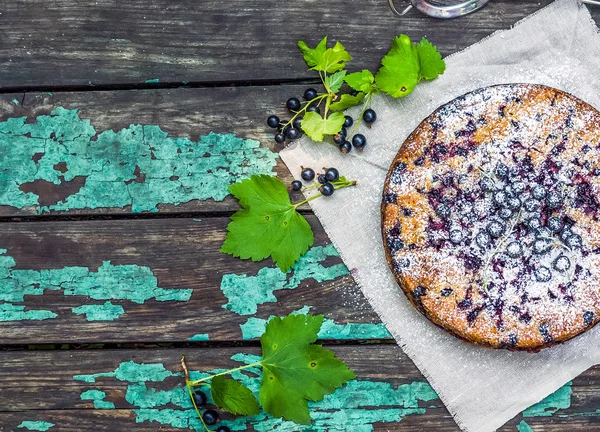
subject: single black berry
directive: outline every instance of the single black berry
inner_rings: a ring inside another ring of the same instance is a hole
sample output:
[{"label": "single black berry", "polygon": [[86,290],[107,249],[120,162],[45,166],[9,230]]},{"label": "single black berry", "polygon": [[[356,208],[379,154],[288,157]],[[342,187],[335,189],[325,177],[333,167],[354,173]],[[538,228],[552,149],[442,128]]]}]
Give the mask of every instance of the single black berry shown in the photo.
[{"label": "single black berry", "polygon": [[344,127],[347,128],[351,127],[353,123],[353,120],[351,116],[347,115],[345,115]]},{"label": "single black berry", "polygon": [[281,143],[285,142],[286,136],[282,133],[277,133],[275,136],[275,140],[277,143]]},{"label": "single black berry", "polygon": [[449,231],[449,238],[452,243],[456,244],[460,244],[463,239],[463,232],[460,228],[456,228]]},{"label": "single black berry", "polygon": [[376,119],[377,117],[375,111],[369,108],[370,109],[366,109],[363,114],[363,120],[368,124],[369,124],[373,123]]},{"label": "single black berry", "polygon": [[306,101],[311,100],[317,97],[318,96],[318,92],[313,88],[309,88],[307,89],[306,89],[303,96]]},{"label": "single black berry", "polygon": [[548,193],[546,197],[546,203],[549,209],[553,210],[561,207],[563,203],[563,199],[561,195],[557,192],[553,191],[549,193]]},{"label": "single black berry", "polygon": [[506,179],[509,171],[507,166],[502,163],[498,163],[496,166],[495,171],[494,171],[496,176],[501,179]]},{"label": "single black berry", "polygon": [[446,219],[450,218],[451,214],[451,210],[449,206],[443,203],[438,206],[436,211],[439,216],[444,219]]},{"label": "single black berry", "polygon": [[509,257],[514,258],[519,258],[523,253],[523,247],[520,241],[513,241],[507,245],[506,252]]},{"label": "single black berry", "polygon": [[483,177],[480,181],[480,186],[483,191],[488,192],[493,192],[495,189],[495,183],[491,178],[487,177]]},{"label": "single black berry", "polygon": [[550,231],[554,233],[560,232],[563,227],[563,224],[560,218],[556,217],[552,217],[548,219],[547,226]]},{"label": "single black berry", "polygon": [[339,133],[340,134],[344,136],[345,137],[347,137],[347,129],[344,127],[343,126]]},{"label": "single black berry", "polygon": [[334,134],[333,139],[334,143],[340,145],[344,143],[345,140],[346,142],[346,137],[343,135],[339,133],[335,135]]},{"label": "single black berry", "polygon": [[327,182],[327,181],[324,174],[319,174],[317,177],[317,179],[318,183],[323,184]]},{"label": "single black berry", "polygon": [[515,195],[519,195],[524,192],[526,187],[524,182],[520,181],[516,181],[511,184],[511,187],[512,191]]},{"label": "single black berry", "polygon": [[334,186],[330,183],[327,182],[323,184],[322,185],[319,189],[320,192],[325,196],[331,196],[334,192]]},{"label": "single black berry", "polygon": [[291,125],[295,128],[301,130],[301,127],[302,117],[296,117]]},{"label": "single black berry", "polygon": [[537,199],[531,198],[525,201],[523,205],[524,205],[524,209],[528,212],[539,212],[541,205],[540,201],[537,200]]},{"label": "single black berry", "polygon": [[307,108],[307,112],[317,112],[315,113],[320,114],[320,110],[318,106],[312,105]]},{"label": "single black berry", "polygon": [[207,410],[202,414],[202,418],[204,422],[208,425],[212,425],[216,424],[219,420],[219,415],[217,411],[213,410]]},{"label": "single black berry", "polygon": [[286,137],[291,140],[293,140],[299,137],[300,136],[300,132],[298,129],[294,128],[290,128],[286,133]]},{"label": "single black berry", "polygon": [[505,224],[499,221],[495,220],[489,223],[486,228],[487,232],[489,233],[491,237],[496,238],[500,237],[504,233],[506,228]]},{"label": "single black berry", "polygon": [[569,258],[568,257],[564,255],[559,255],[561,256],[557,257],[553,264],[554,269],[560,272],[564,272],[568,270],[571,266],[571,263]]},{"label": "single black berry", "polygon": [[582,237],[576,234],[573,234],[567,237],[565,242],[568,247],[572,249],[580,249],[582,246]]},{"label": "single black berry", "polygon": [[512,210],[508,208],[501,208],[498,213],[498,216],[502,219],[507,220],[511,218],[513,214]]},{"label": "single black berry", "polygon": [[300,101],[297,98],[293,97],[291,98],[289,98],[286,103],[286,107],[291,111],[297,111],[300,109],[301,105]]},{"label": "single black berry", "polygon": [[537,281],[540,282],[547,282],[551,280],[552,279],[552,275],[551,271],[548,267],[542,266],[540,266],[540,267],[534,270],[534,275]]},{"label": "single black berry", "polygon": [[295,180],[291,182],[291,187],[293,191],[300,191],[302,188],[303,187],[302,182],[298,181],[299,180]]},{"label": "single black berry", "polygon": [[545,187],[541,185],[537,185],[533,187],[531,191],[533,198],[540,200],[544,199],[546,197],[547,191]]},{"label": "single black berry", "polygon": [[309,168],[303,168],[301,175],[302,179],[306,181],[312,181],[315,177],[315,172],[313,169]]},{"label": "single black berry", "polygon": [[348,153],[352,150],[352,146],[350,142],[348,141],[344,141],[343,143],[338,145],[340,152],[344,153]]},{"label": "single black berry", "polygon": [[478,246],[482,247],[480,248],[485,248],[490,244],[491,240],[490,236],[487,232],[483,231],[480,231],[476,236],[475,240]]},{"label": "single black berry", "polygon": [[195,402],[197,406],[201,406],[205,405],[207,401],[207,397],[205,393],[199,390],[195,390],[197,391],[194,391],[193,396]]},{"label": "single black berry", "polygon": [[501,190],[495,192],[493,196],[493,200],[497,205],[501,206],[505,204],[508,198],[505,192]]},{"label": "single black berry", "polygon": [[267,125],[272,128],[277,128],[279,125],[280,121],[279,117],[275,116],[276,115],[272,115],[267,118]]},{"label": "single black berry", "polygon": [[541,255],[546,253],[550,251],[552,244],[552,240],[545,238],[539,238],[534,241],[534,242],[532,246],[532,249],[535,254]]},{"label": "single black berry", "polygon": [[364,135],[360,134],[355,134],[352,138],[352,143],[355,148],[359,150],[363,149],[367,142],[366,138]]},{"label": "single black berry", "polygon": [[535,230],[539,229],[542,225],[541,226],[541,221],[539,217],[532,217],[525,222],[528,228],[532,229],[530,230]]},{"label": "single black berry", "polygon": [[507,203],[506,203],[509,209],[514,210],[515,210],[519,209],[521,205],[521,201],[518,198],[514,197],[510,197],[507,201]]},{"label": "single black berry", "polygon": [[339,171],[335,168],[329,168],[325,173],[325,177],[328,182],[334,182],[338,180],[339,178]]},{"label": "single black berry", "polygon": [[216,432],[231,432],[231,429],[229,427],[222,425],[223,426],[219,426],[216,430]]}]

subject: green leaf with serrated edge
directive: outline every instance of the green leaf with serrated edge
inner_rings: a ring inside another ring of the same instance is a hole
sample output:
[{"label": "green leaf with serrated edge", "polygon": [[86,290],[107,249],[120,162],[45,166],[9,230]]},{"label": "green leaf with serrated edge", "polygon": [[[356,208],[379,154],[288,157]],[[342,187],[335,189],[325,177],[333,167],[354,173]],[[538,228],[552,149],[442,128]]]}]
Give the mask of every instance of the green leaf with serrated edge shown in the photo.
[{"label": "green leaf with serrated edge", "polygon": [[227,379],[222,376],[215,376],[211,381],[211,392],[214,404],[218,407],[236,415],[255,415],[260,412],[259,405],[252,392],[246,386],[235,380],[231,379]]},{"label": "green leaf with serrated edge", "polygon": [[416,47],[419,59],[420,69],[420,78],[428,80],[433,80],[445,72],[446,65],[441,55],[435,46],[430,43],[427,39],[423,38]]},{"label": "green leaf with serrated edge", "polygon": [[332,73],[340,70],[345,68],[347,62],[351,60],[352,58],[348,52],[345,49],[341,43],[337,42],[336,43],[333,48],[330,48],[325,51],[322,56],[321,60],[322,61],[310,69],[314,70],[325,71],[325,72]]},{"label": "green leaf with serrated edge", "polygon": [[338,112],[333,113],[326,118],[321,117],[321,115],[316,112],[307,112],[301,122],[301,128],[312,140],[322,142],[325,135],[333,135],[337,133],[342,129],[344,122],[344,115]]},{"label": "green leaf with serrated edge", "polygon": [[295,207],[291,204],[286,185],[278,179],[265,175],[253,175],[252,177],[234,184],[229,187],[230,192],[239,200],[243,208],[231,216],[231,221],[227,227],[228,232],[221,251],[243,259],[262,260],[270,256],[280,269],[285,272],[290,269],[314,242],[314,237],[311,227],[303,216],[297,212]]},{"label": "green leaf with serrated edge", "polygon": [[362,70],[361,72],[357,72],[349,74],[344,78],[345,82],[353,89],[359,92],[368,93],[371,89],[375,79],[372,73],[368,70]]},{"label": "green leaf with serrated edge", "polygon": [[418,82],[420,77],[419,72],[420,68],[419,59],[416,48],[411,42],[409,37],[404,34],[394,39],[391,49],[382,60],[382,66],[377,73],[375,79],[377,88],[395,98],[403,97],[411,93]]},{"label": "green leaf with serrated edge", "polygon": [[333,93],[337,93],[340,89],[344,81],[344,78],[347,72],[343,70],[331,75],[327,75],[325,82],[325,86]]},{"label": "green leaf with serrated edge", "polygon": [[302,424],[311,424],[307,402],[322,400],[326,394],[330,394],[346,382],[356,377],[343,362],[335,358],[333,353],[317,345],[310,345],[315,342],[323,320],[323,315],[316,316],[299,314],[288,316],[284,318],[276,317],[269,322],[261,339],[263,358],[261,362],[263,373],[260,390],[260,401],[265,411],[276,417],[281,417]]},{"label": "green leaf with serrated edge", "polygon": [[309,47],[304,41],[299,41],[298,46],[302,53],[305,61],[307,65],[311,68],[317,66],[322,60],[323,55],[327,48],[327,36],[325,36],[314,49]]},{"label": "green leaf with serrated edge", "polygon": [[342,111],[353,107],[359,105],[366,95],[360,91],[356,96],[348,95],[350,94],[345,94],[341,95],[340,100],[331,104],[329,108],[332,111]]}]

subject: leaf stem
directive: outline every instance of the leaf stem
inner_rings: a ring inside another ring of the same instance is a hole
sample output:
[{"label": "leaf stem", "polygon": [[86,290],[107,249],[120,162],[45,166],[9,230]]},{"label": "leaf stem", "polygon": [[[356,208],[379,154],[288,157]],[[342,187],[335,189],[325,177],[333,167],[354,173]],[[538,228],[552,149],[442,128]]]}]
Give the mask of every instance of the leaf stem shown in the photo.
[{"label": "leaf stem", "polygon": [[228,370],[217,374],[211,375],[201,379],[192,381],[188,381],[188,385],[193,386],[206,385],[206,381],[207,381],[217,376],[227,375],[237,371],[241,370],[260,365],[263,363],[261,362],[254,362],[256,363],[249,364]]},{"label": "leaf stem", "polygon": [[349,134],[348,133],[349,136],[354,134],[360,125],[362,121],[363,115],[364,113],[371,101],[372,95],[372,91],[369,91],[365,96],[362,108],[358,118],[353,128]]},{"label": "leaf stem", "polygon": [[322,100],[323,99],[329,97],[329,95],[327,94],[321,94],[309,101],[306,101],[304,107],[297,111],[295,113],[289,121],[283,124],[282,129],[287,126],[292,124],[295,119],[300,115],[304,113],[305,113],[309,106],[314,102],[319,101],[319,105]]},{"label": "leaf stem", "polygon": [[204,421],[197,405],[193,396],[192,386],[190,385],[189,372],[186,364],[184,355],[182,353],[181,360],[181,364],[184,371],[184,375],[186,380],[186,385],[191,401],[196,412],[198,417],[202,423],[204,428],[206,432],[211,432],[210,430]]},{"label": "leaf stem", "polygon": [[[337,183],[339,184],[331,183],[334,185],[334,189],[336,190],[348,187],[357,185],[357,181],[352,180],[354,181],[348,181],[344,183]],[[305,200],[293,205],[296,209],[300,206],[308,202],[321,197],[324,195],[321,193],[319,193],[306,199]]]}]

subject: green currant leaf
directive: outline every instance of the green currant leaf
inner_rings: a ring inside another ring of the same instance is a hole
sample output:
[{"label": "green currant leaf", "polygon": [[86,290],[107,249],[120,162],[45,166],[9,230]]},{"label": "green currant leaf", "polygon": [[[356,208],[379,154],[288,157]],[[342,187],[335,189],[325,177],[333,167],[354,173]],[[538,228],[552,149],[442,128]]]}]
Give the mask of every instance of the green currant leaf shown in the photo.
[{"label": "green currant leaf", "polygon": [[311,48],[303,41],[298,41],[298,46],[302,53],[305,61],[311,70],[323,71],[331,73],[344,69],[346,63],[352,59],[350,55],[345,49],[342,44],[338,42],[331,48],[327,48],[327,37],[324,37],[315,48]]},{"label": "green currant leaf", "polygon": [[304,41],[299,41],[298,46],[302,53],[305,61],[309,68],[312,68],[318,65],[322,60],[323,55],[327,48],[327,36],[325,36],[314,49],[310,48]]},{"label": "green currant leaf", "polygon": [[420,69],[419,59],[416,48],[412,43],[409,37],[405,35],[401,35],[394,39],[391,49],[382,60],[382,66],[376,74],[375,80],[377,88],[395,98],[406,96],[411,93],[416,85],[419,81],[420,77],[419,73]]},{"label": "green currant leaf", "polygon": [[446,65],[441,55],[435,46],[434,46],[425,38],[423,38],[416,47],[419,59],[420,67],[420,78],[428,80],[432,80],[444,73]]},{"label": "green currant leaf", "polygon": [[357,72],[347,75],[344,79],[347,84],[353,89],[359,92],[368,93],[371,89],[375,79],[372,73],[368,70],[362,70],[361,72]]},{"label": "green currant leaf", "polygon": [[352,107],[359,105],[366,95],[360,91],[355,97],[349,94],[345,94],[341,95],[340,100],[331,104],[329,108],[332,111],[343,111]]},{"label": "green currant leaf", "polygon": [[340,89],[344,81],[344,77],[345,77],[347,72],[344,70],[335,73],[331,75],[327,75],[324,83],[327,88],[333,93],[337,93]]},{"label": "green currant leaf", "polygon": [[323,319],[322,315],[317,316],[299,314],[288,316],[284,318],[276,317],[269,322],[261,339],[263,358],[261,362],[263,373],[260,390],[260,401],[265,411],[276,417],[281,417],[294,422],[307,425],[311,423],[307,401],[319,401],[348,381],[355,378],[355,374],[349,370],[345,363],[337,359],[332,352],[312,343],[316,341]]},{"label": "green currant leaf", "polygon": [[301,122],[301,128],[312,140],[322,142],[325,135],[333,135],[337,133],[342,129],[344,122],[344,114],[337,112],[333,113],[326,118],[321,117],[321,115],[315,112],[307,112]]},{"label": "green currant leaf", "polygon": [[276,178],[265,175],[253,175],[252,177],[234,184],[229,187],[230,192],[239,200],[243,208],[231,216],[231,221],[227,227],[228,232],[221,251],[234,256],[255,261],[260,261],[270,256],[280,269],[284,272],[290,269],[314,242],[314,237],[311,227],[303,216],[296,211],[296,207],[291,204],[286,185]]},{"label": "green currant leaf", "polygon": [[236,380],[223,378],[225,376],[215,376],[211,381],[211,391],[212,397],[216,406],[229,412],[236,415],[257,415],[260,411],[258,403],[251,391],[245,386]]}]

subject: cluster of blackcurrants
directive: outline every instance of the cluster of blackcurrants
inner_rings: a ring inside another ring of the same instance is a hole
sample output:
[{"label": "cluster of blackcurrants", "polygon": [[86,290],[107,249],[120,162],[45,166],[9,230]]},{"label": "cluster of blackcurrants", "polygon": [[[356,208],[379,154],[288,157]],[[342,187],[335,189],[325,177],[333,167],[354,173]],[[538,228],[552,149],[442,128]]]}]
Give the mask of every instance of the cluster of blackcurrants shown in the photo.
[{"label": "cluster of blackcurrants", "polygon": [[[202,419],[206,425],[211,426],[216,424],[220,419],[218,412],[212,409],[207,409],[202,415]],[[202,390],[196,389],[193,394],[194,401],[197,407],[203,407],[207,402],[207,396]],[[231,429],[223,424],[216,429],[216,432],[231,432]]]},{"label": "cluster of blackcurrants", "polygon": [[[325,173],[316,175],[314,169],[302,167],[301,177],[305,182],[313,181],[316,177],[319,184],[321,185],[318,190],[324,196],[330,196],[334,193],[335,189],[334,185],[332,183],[339,180],[339,171],[335,168],[324,168]],[[296,180],[291,183],[291,189],[294,191],[301,191],[303,187],[302,181]]]},{"label": "cluster of blackcurrants", "polygon": [[[305,111],[308,112],[316,112],[320,114],[319,102],[315,100],[319,95],[317,91],[313,88],[309,88],[305,90],[303,97],[305,101],[301,102],[298,98],[294,97],[289,98],[286,102],[286,107],[294,116],[292,121],[281,121],[279,117],[275,115],[270,115],[267,119],[267,125],[276,130],[274,139],[278,143],[283,143],[287,140],[294,140],[300,137],[302,133],[301,123],[303,118],[297,113],[301,110],[303,104],[309,104]],[[349,153],[353,147],[358,150],[362,151],[367,143],[366,137],[361,134],[354,134],[349,142],[348,137],[348,128],[355,124],[353,119],[350,115],[345,115],[344,124],[342,128],[333,138],[334,143],[338,145],[339,150],[343,153]],[[369,108],[364,110],[362,116],[362,120],[369,126],[376,120],[377,116],[374,110]]]}]

